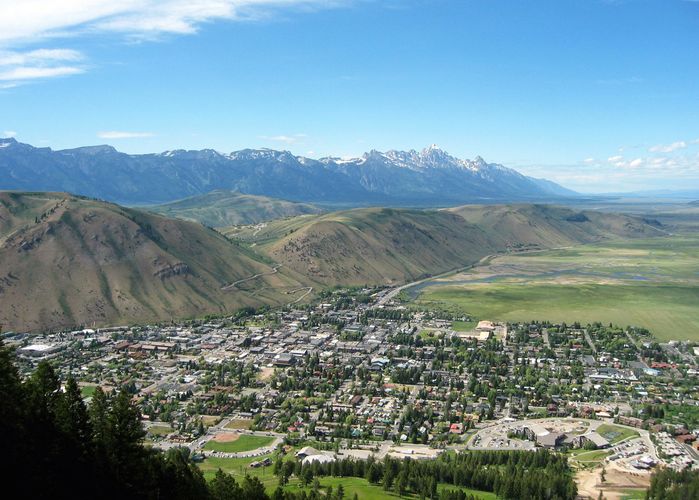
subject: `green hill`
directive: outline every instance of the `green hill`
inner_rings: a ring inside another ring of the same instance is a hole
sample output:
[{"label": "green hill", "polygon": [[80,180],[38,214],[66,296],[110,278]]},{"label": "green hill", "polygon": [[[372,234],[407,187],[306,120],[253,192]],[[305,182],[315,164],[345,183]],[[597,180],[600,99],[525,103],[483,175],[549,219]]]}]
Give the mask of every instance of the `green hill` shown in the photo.
[{"label": "green hill", "polygon": [[258,226],[226,231],[229,236],[249,242],[278,262],[318,283],[329,285],[344,284],[396,284],[470,265],[487,255],[509,251],[535,250],[587,243],[613,237],[660,236],[662,231],[638,218],[614,214],[579,212],[565,208],[540,205],[514,205],[510,206],[468,206],[438,211],[383,209],[358,209],[317,216],[305,216]]},{"label": "green hill", "polygon": [[161,205],[148,207],[149,210],[171,217],[196,221],[211,227],[220,227],[255,224],[276,219],[286,218],[306,214],[317,214],[323,211],[314,205],[293,202],[262,196],[249,195],[231,191],[218,190],[212,192]]},{"label": "green hill", "polygon": [[[264,260],[241,245],[233,243],[218,233],[201,225],[61,193],[24,193],[2,192],[0,196],[0,322],[5,330],[36,330],[88,325],[102,325],[179,318],[210,313],[221,313],[245,306],[287,302],[293,297],[284,293],[300,286],[299,282],[282,271],[275,273]],[[224,285],[257,275],[262,276],[223,290]]]},{"label": "green hill", "polygon": [[614,237],[624,237],[628,238],[658,236],[665,234],[655,222],[632,216],[594,211],[576,211],[568,208],[550,205],[528,204],[518,205],[473,205],[457,207],[447,210],[486,230],[501,248],[516,249],[542,249],[588,243]]}]

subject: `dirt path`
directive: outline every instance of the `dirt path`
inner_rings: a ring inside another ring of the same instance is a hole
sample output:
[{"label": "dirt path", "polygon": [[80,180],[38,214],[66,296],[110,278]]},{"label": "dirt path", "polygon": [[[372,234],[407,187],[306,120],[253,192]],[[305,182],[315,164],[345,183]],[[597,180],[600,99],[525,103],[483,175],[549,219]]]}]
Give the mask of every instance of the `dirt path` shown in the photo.
[{"label": "dirt path", "polygon": [[279,268],[283,266],[280,264],[276,264],[272,269],[272,271],[263,273],[259,273],[249,277],[234,282],[221,287],[221,290],[226,291],[236,288],[239,284],[256,279],[263,276],[272,275],[277,273]]}]

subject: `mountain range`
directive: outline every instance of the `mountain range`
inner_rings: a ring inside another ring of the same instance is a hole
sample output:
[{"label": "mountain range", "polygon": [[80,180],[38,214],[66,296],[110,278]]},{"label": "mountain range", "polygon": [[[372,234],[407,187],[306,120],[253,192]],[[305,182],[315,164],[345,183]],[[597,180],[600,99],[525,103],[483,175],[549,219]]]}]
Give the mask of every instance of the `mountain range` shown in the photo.
[{"label": "mountain range", "polygon": [[247,149],[226,154],[209,149],[194,151],[176,150],[155,154],[128,155],[104,145],[54,151],[50,148],[39,148],[10,139],[0,139],[0,190],[66,192],[131,205],[165,203],[218,190],[225,190],[295,201],[353,206],[370,205],[443,206],[470,203],[553,200],[572,196],[576,194],[550,181],[525,176],[514,170],[482,159],[461,160],[434,146],[418,151],[389,151],[384,153],[373,150],[358,158],[348,159],[333,157],[313,159],[268,149]]}]

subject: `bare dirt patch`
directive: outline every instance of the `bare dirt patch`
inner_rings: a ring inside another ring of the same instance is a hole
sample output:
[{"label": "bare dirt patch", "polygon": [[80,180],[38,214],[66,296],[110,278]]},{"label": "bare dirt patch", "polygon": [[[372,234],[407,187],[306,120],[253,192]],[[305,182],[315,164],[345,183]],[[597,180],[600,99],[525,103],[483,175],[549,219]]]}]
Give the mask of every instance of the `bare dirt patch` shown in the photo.
[{"label": "bare dirt patch", "polygon": [[237,433],[233,433],[229,432],[227,433],[220,433],[214,436],[213,441],[224,443],[225,442],[233,442],[239,439],[240,435]]},{"label": "bare dirt patch", "polygon": [[602,468],[597,468],[590,471],[579,471],[576,475],[576,481],[578,485],[578,494],[583,497],[594,499],[598,499],[600,490],[605,499],[610,500],[621,500],[628,490],[644,490],[650,485],[650,479],[649,475],[638,474],[622,472],[612,468],[606,468],[606,480],[602,484],[600,475]]},{"label": "bare dirt patch", "polygon": [[270,381],[274,374],[274,368],[266,367],[264,367],[260,369],[260,373],[258,375],[258,380],[265,382]]}]

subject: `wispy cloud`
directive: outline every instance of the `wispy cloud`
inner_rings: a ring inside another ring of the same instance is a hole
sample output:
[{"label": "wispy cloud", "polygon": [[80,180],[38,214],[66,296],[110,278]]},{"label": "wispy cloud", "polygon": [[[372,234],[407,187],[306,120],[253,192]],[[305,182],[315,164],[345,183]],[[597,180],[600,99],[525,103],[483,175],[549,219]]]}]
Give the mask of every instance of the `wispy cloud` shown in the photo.
[{"label": "wispy cloud", "polygon": [[3,66],[8,68],[0,72],[0,83],[0,89],[12,88],[32,80],[83,73],[86,67],[66,62],[76,63],[84,59],[83,54],[74,50],[58,48],[43,48],[24,52],[8,51],[11,47],[24,46],[29,43],[47,45],[53,40],[85,35],[117,34],[133,40],[151,40],[160,38],[164,35],[196,34],[201,25],[218,20],[239,21],[256,21],[270,18],[279,13],[290,9],[303,10],[327,9],[351,4],[359,0],[115,0],[0,0],[0,12],[5,13],[0,18],[0,71]]},{"label": "wispy cloud", "polygon": [[201,24],[219,19],[230,20],[255,20],[265,18],[282,9],[315,9],[335,7],[350,4],[354,0],[118,0],[85,0],[81,1],[31,0],[0,0],[0,10],[13,13],[0,17],[0,44],[32,41],[43,38],[89,33],[114,32],[146,38],[168,33],[177,34],[195,33]]},{"label": "wispy cloud", "polygon": [[641,83],[644,81],[643,78],[636,76],[630,76],[632,77],[614,78],[598,79],[594,82],[598,85],[609,86],[621,86],[631,84]]},{"label": "wispy cloud", "polygon": [[649,151],[652,152],[668,153],[685,148],[689,145],[684,141],[677,141],[667,145],[656,145],[650,148]]},{"label": "wispy cloud", "polygon": [[296,144],[303,141],[307,136],[306,134],[296,134],[292,135],[286,135],[264,136],[260,136],[260,139],[267,141],[277,142],[287,144]]},{"label": "wispy cloud", "polygon": [[104,139],[123,139],[140,138],[144,138],[153,137],[155,134],[151,132],[143,132],[121,131],[104,131],[97,134],[98,137]]},{"label": "wispy cloud", "polygon": [[85,70],[80,64],[76,64],[83,60],[83,54],[73,49],[38,49],[24,52],[12,51],[0,51],[0,82],[11,82],[2,86],[2,88],[10,88],[32,80],[77,74],[81,73]]},{"label": "wispy cloud", "polygon": [[17,132],[12,130],[6,130],[2,132],[2,136],[6,138],[13,138],[17,136]]}]

